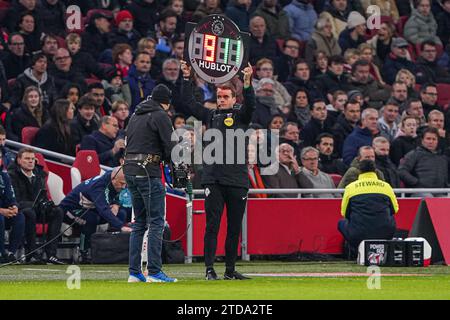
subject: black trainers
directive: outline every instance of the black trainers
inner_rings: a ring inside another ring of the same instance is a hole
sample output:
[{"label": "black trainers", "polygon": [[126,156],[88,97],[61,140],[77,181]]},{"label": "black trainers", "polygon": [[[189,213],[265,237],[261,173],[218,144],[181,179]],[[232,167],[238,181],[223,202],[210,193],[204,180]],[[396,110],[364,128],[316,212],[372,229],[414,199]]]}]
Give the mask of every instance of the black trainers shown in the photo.
[{"label": "black trainers", "polygon": [[236,271],[232,271],[234,272],[225,272],[224,275],[224,280],[248,280],[252,278],[247,277]]},{"label": "black trainers", "polygon": [[31,256],[26,257],[25,264],[36,265],[41,265],[45,264],[45,263],[39,255],[35,254]]},{"label": "black trainers", "polygon": [[87,252],[82,252],[80,255],[80,259],[79,263],[82,264],[91,264],[92,262],[92,261]]},{"label": "black trainers", "polygon": [[207,269],[206,274],[206,280],[219,280],[219,279],[214,269]]},{"label": "black trainers", "polygon": [[0,264],[9,264],[13,263],[15,264],[19,264],[19,261],[18,261],[13,253],[9,253],[0,257]]},{"label": "black trainers", "polygon": [[66,263],[65,263],[59,259],[55,256],[50,256],[47,260],[47,264],[50,265],[66,265]]}]

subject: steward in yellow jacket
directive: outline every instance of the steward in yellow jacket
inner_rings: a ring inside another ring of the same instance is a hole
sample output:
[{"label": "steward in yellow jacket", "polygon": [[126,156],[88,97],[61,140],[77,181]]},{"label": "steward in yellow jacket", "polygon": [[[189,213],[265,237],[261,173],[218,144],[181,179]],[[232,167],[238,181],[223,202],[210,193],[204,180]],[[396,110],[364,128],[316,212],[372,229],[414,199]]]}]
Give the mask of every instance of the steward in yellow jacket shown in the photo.
[{"label": "steward in yellow jacket", "polygon": [[356,181],[348,185],[345,190],[341,205],[341,213],[345,219],[338,222],[338,229],[349,243],[352,249],[356,249],[361,241],[368,239],[392,239],[396,229],[396,223],[393,215],[397,213],[399,208],[397,200],[392,188],[388,183],[378,179],[375,170],[375,163],[370,160],[362,160],[360,164],[361,173]]}]

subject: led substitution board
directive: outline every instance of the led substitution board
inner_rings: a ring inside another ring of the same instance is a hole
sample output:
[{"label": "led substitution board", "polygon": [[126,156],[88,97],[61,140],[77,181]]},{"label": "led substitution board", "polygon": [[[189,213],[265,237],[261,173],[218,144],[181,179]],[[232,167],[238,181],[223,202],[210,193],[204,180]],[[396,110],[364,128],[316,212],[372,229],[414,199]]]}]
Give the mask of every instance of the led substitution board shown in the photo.
[{"label": "led substitution board", "polygon": [[188,58],[188,62],[199,76],[204,80],[210,83],[220,84],[230,80],[242,69],[247,66],[250,34],[240,31],[233,21],[223,15],[210,15],[202,19],[198,24],[192,23],[187,23],[186,27],[185,54]]}]

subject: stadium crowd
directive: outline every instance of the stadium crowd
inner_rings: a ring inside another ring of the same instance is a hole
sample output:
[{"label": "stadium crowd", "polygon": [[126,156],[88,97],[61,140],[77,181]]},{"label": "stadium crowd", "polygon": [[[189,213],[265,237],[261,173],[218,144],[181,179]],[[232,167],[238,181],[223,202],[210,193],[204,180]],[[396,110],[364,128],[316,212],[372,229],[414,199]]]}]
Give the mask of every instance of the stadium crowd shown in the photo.
[{"label": "stadium crowd", "polygon": [[[447,188],[449,183],[450,143],[450,0],[140,0],[8,0],[1,0],[0,8],[0,152],[3,175],[7,169],[17,196],[17,176],[24,175],[31,179],[40,175],[19,170],[21,163],[5,145],[5,139],[23,142],[24,127],[38,127],[30,145],[73,156],[80,150],[96,150],[102,165],[119,166],[125,145],[124,134],[128,120],[138,104],[146,98],[157,84],[164,84],[172,90],[171,115],[174,127],[192,131],[193,115],[183,99],[180,66],[184,50],[184,32],[186,21],[197,22],[209,14],[224,14],[233,20],[240,29],[251,34],[249,59],[255,71],[253,82],[257,104],[250,127],[256,130],[267,129],[268,135],[277,135],[281,144],[273,151],[278,153],[281,170],[270,176],[261,175],[258,163],[249,161],[249,180],[252,188],[342,188],[358,178],[360,160],[375,160],[378,176],[393,187],[430,188]],[[217,108],[215,86],[194,75],[196,100],[209,109]],[[82,23],[79,29],[68,29],[66,8],[74,4],[82,8]],[[25,228],[30,249],[34,247],[35,237],[29,225],[37,218],[29,213],[24,221],[10,221],[17,229]],[[381,13],[381,25],[372,29],[373,18],[366,10],[371,5],[377,5]],[[230,83],[236,88],[238,101],[242,101],[243,80],[236,76]],[[193,167],[194,187],[199,188],[200,164]],[[254,159],[257,150],[249,148],[249,159]],[[257,133],[258,141],[268,141],[269,137]],[[331,192],[320,197],[339,196]],[[60,221],[59,213],[54,213],[55,221]],[[287,193],[275,197],[293,197]]]}]

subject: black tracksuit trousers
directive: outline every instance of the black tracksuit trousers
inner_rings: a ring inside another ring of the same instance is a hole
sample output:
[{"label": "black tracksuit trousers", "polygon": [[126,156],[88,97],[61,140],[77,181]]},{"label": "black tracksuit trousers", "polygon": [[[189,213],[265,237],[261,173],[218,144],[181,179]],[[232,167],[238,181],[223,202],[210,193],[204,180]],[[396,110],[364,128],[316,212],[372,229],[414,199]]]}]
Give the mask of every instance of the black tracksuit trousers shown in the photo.
[{"label": "black tracksuit trousers", "polygon": [[213,267],[214,263],[217,245],[217,236],[219,231],[222,214],[225,204],[227,209],[227,232],[225,248],[226,271],[234,271],[236,259],[237,259],[238,245],[242,224],[242,219],[246,208],[248,188],[227,186],[217,184],[205,185],[205,192],[206,230],[204,240],[204,245],[205,267]]}]

